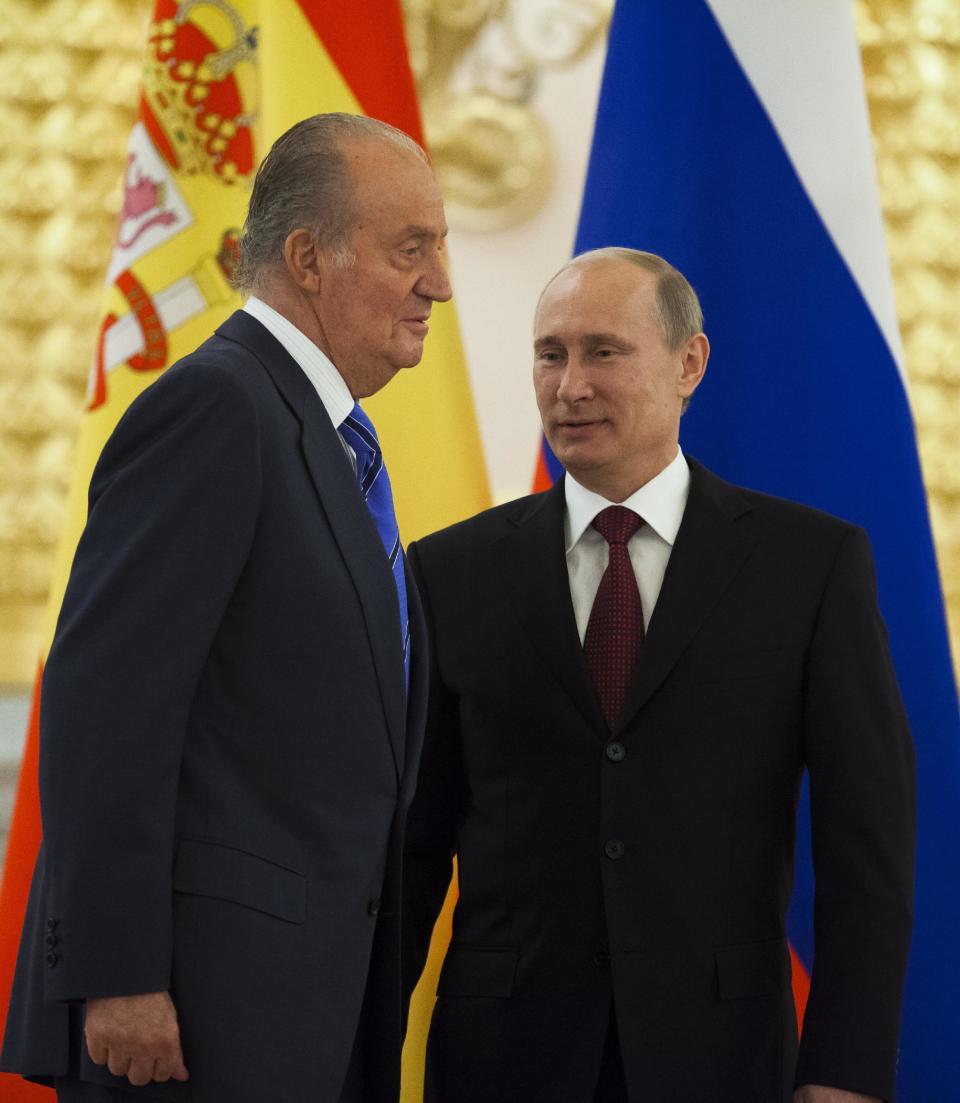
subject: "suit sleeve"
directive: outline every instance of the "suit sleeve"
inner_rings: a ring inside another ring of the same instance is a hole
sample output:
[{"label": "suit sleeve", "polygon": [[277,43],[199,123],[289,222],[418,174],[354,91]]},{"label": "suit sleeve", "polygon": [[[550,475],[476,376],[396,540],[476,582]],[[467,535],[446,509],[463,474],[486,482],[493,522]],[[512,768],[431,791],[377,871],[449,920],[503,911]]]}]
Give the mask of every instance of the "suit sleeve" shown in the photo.
[{"label": "suit sleeve", "polygon": [[180,763],[192,698],[222,617],[249,550],[259,506],[260,474],[257,414],[252,399],[229,372],[209,363],[191,362],[167,373],[131,406],[106,445],[91,481],[88,521],[77,550],[43,681],[40,748],[40,785],[47,883],[48,925],[54,928],[55,957],[48,958],[46,998],[65,1000],[156,991],[170,988],[173,846]]},{"label": "suit sleeve", "polygon": [[805,702],[805,751],[810,780],[813,858],[816,882],[814,926],[815,956],[797,1070],[797,1084],[822,1084],[892,1100],[894,1095],[900,1009],[912,922],[914,831],[914,767],[913,748],[876,600],[874,567],[866,534],[855,528],[842,541],[825,588],[808,657]]},{"label": "suit sleeve", "polygon": [[403,900],[403,996],[405,1012],[426,960],[433,928],[450,882],[465,789],[459,739],[458,711],[456,697],[443,682],[437,650],[437,632],[429,586],[417,544],[411,544],[407,555],[423,602],[431,659],[429,698],[424,740],[416,791],[407,822],[404,851]]}]

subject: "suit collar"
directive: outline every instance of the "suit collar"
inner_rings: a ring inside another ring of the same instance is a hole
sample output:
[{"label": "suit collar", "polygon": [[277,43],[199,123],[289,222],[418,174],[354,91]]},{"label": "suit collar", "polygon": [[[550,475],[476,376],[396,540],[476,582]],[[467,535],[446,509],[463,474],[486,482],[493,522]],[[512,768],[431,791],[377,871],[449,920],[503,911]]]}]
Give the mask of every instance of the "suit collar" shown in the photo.
[{"label": "suit collar", "polygon": [[345,381],[333,363],[313,341],[286,317],[255,296],[251,296],[242,309],[262,324],[296,362],[312,384],[322,402],[333,425],[338,428],[354,407],[354,399]]},{"label": "suit collar", "polygon": [[622,731],[663,682],[747,559],[756,541],[752,527],[737,523],[753,509],[751,503],[737,488],[719,479],[696,461],[688,457],[691,476],[690,492],[685,512],[667,568],[658,600],[646,634],[645,642],[614,733]]},{"label": "suit collar", "polygon": [[503,582],[518,618],[531,642],[531,651],[543,661],[560,687],[569,697],[591,727],[602,729],[604,723],[580,642],[571,599],[564,545],[564,487],[562,477],[550,491],[521,501],[512,519],[513,529],[494,546],[493,550]]},{"label": "suit collar", "polygon": [[[638,665],[613,734],[621,733],[669,674],[750,553],[755,541],[748,527],[736,524],[753,506],[739,490],[719,479],[689,456],[690,493]],[[590,726],[606,739],[607,731],[576,628],[564,550],[564,486],[562,477],[549,492],[522,500],[511,518],[513,529],[492,548],[507,593],[534,650]]]},{"label": "suit collar", "polygon": [[690,479],[689,469],[682,452],[678,450],[675,459],[655,476],[621,503],[613,503],[584,487],[568,474],[564,476],[566,507],[565,534],[565,547],[568,552],[575,546],[599,512],[611,505],[620,504],[638,514],[653,531],[668,545],[673,546],[682,520],[688,495]]},{"label": "suit collar", "polygon": [[403,774],[404,761],[406,694],[396,586],[374,523],[360,493],[343,444],[311,382],[280,342],[258,321],[245,311],[237,311],[218,328],[217,334],[250,350],[264,366],[282,397],[301,424],[301,444],[304,460],[323,510],[357,594],[376,671],[398,778]]}]

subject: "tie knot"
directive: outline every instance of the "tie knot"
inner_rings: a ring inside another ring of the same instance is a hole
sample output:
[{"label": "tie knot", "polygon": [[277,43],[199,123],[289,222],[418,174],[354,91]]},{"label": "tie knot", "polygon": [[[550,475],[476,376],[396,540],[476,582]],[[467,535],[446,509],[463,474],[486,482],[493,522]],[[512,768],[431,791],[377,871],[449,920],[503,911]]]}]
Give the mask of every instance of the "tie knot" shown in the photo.
[{"label": "tie knot", "polygon": [[622,506],[610,506],[599,513],[592,522],[594,528],[607,540],[608,544],[625,544],[644,523],[642,518],[632,510]]},{"label": "tie knot", "polygon": [[349,442],[356,452],[358,449],[374,453],[379,453],[379,443],[376,431],[372,422],[357,402],[341,426],[341,433],[345,432],[350,437]]}]

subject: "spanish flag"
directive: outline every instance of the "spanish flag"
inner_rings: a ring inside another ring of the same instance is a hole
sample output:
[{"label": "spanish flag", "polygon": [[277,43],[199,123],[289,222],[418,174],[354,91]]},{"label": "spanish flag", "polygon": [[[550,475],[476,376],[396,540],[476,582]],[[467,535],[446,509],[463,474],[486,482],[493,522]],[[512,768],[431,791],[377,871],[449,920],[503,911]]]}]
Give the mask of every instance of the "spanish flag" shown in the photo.
[{"label": "spanish flag", "polygon": [[[111,262],[106,275],[102,317],[76,453],[67,513],[50,594],[47,642],[52,636],[76,545],[84,525],[89,478],[102,447],[128,404],[168,366],[197,347],[242,301],[229,285],[250,187],[259,159],[281,133],[303,117],[326,111],[361,112],[388,122],[423,142],[415,89],[408,61],[399,0],[368,0],[361,9],[314,0],[231,0],[212,5],[182,5],[173,0],[156,0],[149,29],[138,117],[131,134],[124,174],[124,199]],[[401,534],[406,542],[487,507],[489,494],[455,312],[448,303],[435,308],[424,361],[369,403],[391,471]],[[37,787],[38,709],[41,661],[16,799],[0,898],[0,1020],[4,1020],[32,869],[41,836]],[[422,1049],[433,995],[427,975],[411,1017],[410,1043],[405,1054],[404,1101],[419,1101],[422,1091]],[[0,1074],[0,1095],[6,1103],[53,1100],[49,1090]]]}]

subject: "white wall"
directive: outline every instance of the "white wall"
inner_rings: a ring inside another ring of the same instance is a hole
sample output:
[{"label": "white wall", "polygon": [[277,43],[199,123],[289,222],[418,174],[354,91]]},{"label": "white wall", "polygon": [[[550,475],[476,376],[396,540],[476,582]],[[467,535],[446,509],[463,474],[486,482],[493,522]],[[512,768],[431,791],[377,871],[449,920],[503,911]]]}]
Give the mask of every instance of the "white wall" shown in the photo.
[{"label": "white wall", "polygon": [[533,309],[544,283],[571,254],[577,226],[605,50],[600,46],[571,69],[545,72],[534,104],[553,134],[557,181],[544,207],[529,221],[503,232],[479,233],[451,230],[449,245],[457,304],[494,501],[499,503],[530,492],[540,437],[540,425],[530,381]]}]

